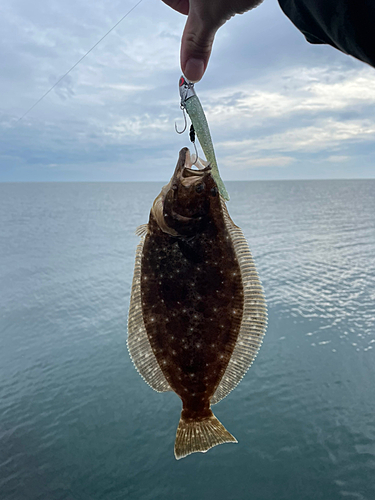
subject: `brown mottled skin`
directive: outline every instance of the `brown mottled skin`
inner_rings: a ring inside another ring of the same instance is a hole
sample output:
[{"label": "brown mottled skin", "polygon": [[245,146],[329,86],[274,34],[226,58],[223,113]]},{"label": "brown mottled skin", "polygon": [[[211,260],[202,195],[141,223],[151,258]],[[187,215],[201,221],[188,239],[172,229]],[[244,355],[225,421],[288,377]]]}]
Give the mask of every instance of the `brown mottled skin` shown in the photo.
[{"label": "brown mottled skin", "polygon": [[[243,313],[243,288],[240,269],[229,234],[225,227],[219,194],[209,168],[192,174],[184,166],[187,148],[181,150],[176,170],[164,199],[164,221],[179,234],[175,237],[162,231],[151,212],[142,255],[142,280],[141,285],[143,318],[150,343],[159,364],[169,384],[182,400],[183,404],[182,418],[187,419],[201,420],[211,416],[210,401],[223,375],[236,343]],[[177,178],[181,171],[183,176],[195,176],[197,181],[185,188]]]}]

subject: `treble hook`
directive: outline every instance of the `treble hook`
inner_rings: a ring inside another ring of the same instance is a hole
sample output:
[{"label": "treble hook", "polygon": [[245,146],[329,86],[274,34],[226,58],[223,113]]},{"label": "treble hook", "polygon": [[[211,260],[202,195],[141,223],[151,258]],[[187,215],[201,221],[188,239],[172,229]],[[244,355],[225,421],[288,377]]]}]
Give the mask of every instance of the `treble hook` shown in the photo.
[{"label": "treble hook", "polygon": [[184,120],[184,126],[183,130],[179,131],[178,132],[176,121],[175,124],[175,130],[178,134],[182,134],[186,130],[187,126],[187,121],[185,109],[183,106],[180,106],[180,108],[183,112]]}]

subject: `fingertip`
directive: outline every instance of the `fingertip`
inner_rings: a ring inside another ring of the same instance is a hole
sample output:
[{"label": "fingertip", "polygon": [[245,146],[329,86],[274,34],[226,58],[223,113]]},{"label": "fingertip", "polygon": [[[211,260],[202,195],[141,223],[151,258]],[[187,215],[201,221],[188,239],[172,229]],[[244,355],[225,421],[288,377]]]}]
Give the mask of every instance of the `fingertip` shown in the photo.
[{"label": "fingertip", "polygon": [[186,78],[190,81],[194,83],[200,81],[204,73],[205,69],[203,60],[195,58],[192,58],[188,59],[183,69],[183,72]]}]

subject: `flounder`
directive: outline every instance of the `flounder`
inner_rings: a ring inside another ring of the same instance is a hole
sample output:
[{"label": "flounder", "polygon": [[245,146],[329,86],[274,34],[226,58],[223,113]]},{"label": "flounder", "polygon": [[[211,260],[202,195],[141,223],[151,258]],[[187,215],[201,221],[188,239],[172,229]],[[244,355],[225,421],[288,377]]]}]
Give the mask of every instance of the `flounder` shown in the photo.
[{"label": "flounder", "polygon": [[172,178],[153,203],[148,223],[138,228],[137,233],[141,238],[137,250],[128,321],[128,348],[135,366],[146,382],[157,392],[174,391],[182,401],[182,411],[175,442],[175,457],[179,459],[195,452],[204,452],[216,445],[228,442],[237,442],[213,414],[211,407],[230,393],[235,388],[247,371],[256,356],[266,329],[267,313],[264,295],[246,240],[240,228],[234,224],[228,213],[224,199],[220,196],[209,166],[201,160],[196,161],[198,169],[194,168],[188,148],[180,150],[176,168]]}]

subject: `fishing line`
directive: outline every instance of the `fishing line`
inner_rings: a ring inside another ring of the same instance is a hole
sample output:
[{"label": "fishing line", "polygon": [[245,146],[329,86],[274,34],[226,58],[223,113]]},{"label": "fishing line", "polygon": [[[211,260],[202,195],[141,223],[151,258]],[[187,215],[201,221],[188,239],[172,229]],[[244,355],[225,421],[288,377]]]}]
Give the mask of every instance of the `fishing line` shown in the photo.
[{"label": "fishing line", "polygon": [[55,88],[78,64],[98,45],[131,13],[143,0],[139,0],[119,21],[86,52],[67,72],[43,95],[16,121],[16,125],[18,123],[31,111]]}]

